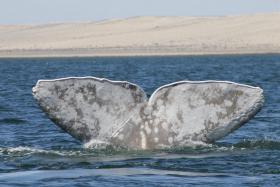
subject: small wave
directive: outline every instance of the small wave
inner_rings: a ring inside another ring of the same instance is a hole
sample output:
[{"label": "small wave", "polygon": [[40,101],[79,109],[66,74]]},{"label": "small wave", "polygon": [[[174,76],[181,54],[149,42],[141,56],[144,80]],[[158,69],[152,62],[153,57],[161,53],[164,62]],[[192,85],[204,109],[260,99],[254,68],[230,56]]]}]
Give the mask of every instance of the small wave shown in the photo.
[{"label": "small wave", "polygon": [[190,146],[179,147],[175,147],[167,149],[161,150],[167,153],[184,154],[192,154],[223,153],[228,152],[256,150],[257,149],[279,150],[280,150],[280,141],[268,139],[259,139],[257,140],[244,140],[240,142],[233,144],[228,143],[226,144],[217,143],[213,144],[194,144]]},{"label": "small wave", "polygon": [[153,169],[141,168],[113,168],[109,169],[82,169],[60,170],[51,170],[29,171],[23,171],[4,174],[0,175],[0,180],[6,180],[10,181],[14,179],[20,179],[20,182],[26,181],[30,181],[30,176],[34,180],[38,181],[54,179],[67,178],[72,179],[84,177],[95,176],[113,177],[128,176],[138,177],[145,176],[153,176],[153,175],[169,177],[205,177],[230,176],[229,174],[219,173],[209,173],[195,172],[164,170]]},{"label": "small wave", "polygon": [[259,140],[244,140],[233,145],[233,146],[237,148],[254,149],[263,149],[276,150],[280,150],[280,141],[271,140],[267,139],[263,139]]},{"label": "small wave", "polygon": [[112,148],[100,149],[86,149],[82,148],[72,149],[60,149],[62,150],[52,149],[48,150],[44,149],[28,147],[24,146],[14,147],[8,147],[0,148],[0,156],[19,157],[30,156],[28,155],[37,156],[47,156],[68,157],[79,157],[90,156],[91,158],[95,157],[99,158],[103,157],[103,160],[111,160],[141,158],[145,158],[170,157],[170,155],[179,154],[179,155],[186,154],[190,155],[199,154],[217,153],[220,153],[234,149],[232,147],[228,148],[229,147],[221,147],[214,145],[203,146],[174,148],[159,150],[139,150],[117,149]]},{"label": "small wave", "polygon": [[238,151],[254,149],[263,149],[276,150],[280,150],[280,141],[271,139],[264,138],[266,139],[246,140],[248,139],[246,139],[234,144],[227,143],[227,144],[216,143],[214,144],[198,144],[190,146],[182,147],[178,147],[165,150],[168,152],[175,153],[200,153],[217,152]]},{"label": "small wave", "polygon": [[22,119],[16,118],[3,118],[5,119],[0,119],[0,124],[23,124],[27,122],[27,121]]},{"label": "small wave", "polygon": [[3,112],[8,112],[12,110],[10,109],[5,107],[0,105],[0,111]]},{"label": "small wave", "polygon": [[280,142],[266,139],[260,140],[244,140],[240,142],[233,144],[224,145],[218,144],[199,144],[190,146],[169,148],[170,149],[152,150],[136,150],[120,149],[116,149],[112,147],[108,147],[105,149],[87,149],[83,148],[69,149],[54,149],[48,150],[37,148],[33,148],[24,146],[14,147],[0,147],[0,155],[17,156],[35,155],[37,154],[42,155],[65,156],[69,157],[74,156],[91,156],[93,157],[121,155],[126,156],[134,156],[138,157],[145,156],[152,156],[171,154],[197,154],[220,153],[224,153],[238,151],[246,150],[259,149],[280,150]]},{"label": "small wave", "polygon": [[18,147],[0,147],[0,157],[1,155],[12,156],[22,156],[33,155],[37,155],[44,156],[42,155],[57,156],[70,157],[75,156],[73,157],[79,156],[77,157],[83,156],[87,156],[98,157],[102,156],[125,155],[142,155],[148,152],[151,153],[151,151],[139,151],[123,149],[116,149],[109,147],[105,149],[87,149],[80,147],[82,148],[66,149],[52,149],[48,150],[39,148],[35,148],[24,146],[20,146]]},{"label": "small wave", "polygon": [[11,148],[13,147],[5,148],[0,148],[0,155],[18,156],[23,156],[35,154],[47,154],[61,156],[70,156],[77,155],[81,154],[81,151],[69,150],[71,151],[63,150],[48,150],[33,148],[22,146],[18,146],[20,147]]}]

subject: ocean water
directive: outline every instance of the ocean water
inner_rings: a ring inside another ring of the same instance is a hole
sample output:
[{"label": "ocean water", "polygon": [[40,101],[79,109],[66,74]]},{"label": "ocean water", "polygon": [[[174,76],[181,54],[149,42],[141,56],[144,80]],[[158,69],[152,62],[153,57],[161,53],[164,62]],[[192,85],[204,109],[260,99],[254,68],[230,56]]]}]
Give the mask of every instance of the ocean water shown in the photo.
[{"label": "ocean water", "polygon": [[[280,55],[242,55],[240,56],[202,56],[150,57],[62,58],[0,59],[0,186],[158,186],[189,186],[193,185],[204,186],[276,186],[280,184]],[[185,80],[225,80],[262,87],[264,91],[266,101],[263,110],[244,126],[223,139],[211,145],[196,145],[188,147],[157,151],[98,150],[86,149],[77,141],[54,125],[41,111],[32,96],[31,89],[38,79],[52,79],[69,76],[89,76],[104,77],[115,80],[126,80],[138,84],[150,95],[159,86],[176,81]]]}]

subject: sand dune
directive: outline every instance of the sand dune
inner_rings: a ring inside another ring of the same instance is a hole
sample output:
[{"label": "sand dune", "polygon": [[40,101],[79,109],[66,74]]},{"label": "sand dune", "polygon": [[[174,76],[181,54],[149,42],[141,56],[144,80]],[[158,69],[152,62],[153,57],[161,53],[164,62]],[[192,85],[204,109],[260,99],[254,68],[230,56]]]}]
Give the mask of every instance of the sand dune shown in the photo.
[{"label": "sand dune", "polygon": [[85,56],[130,55],[195,54],[222,54],[227,53],[231,54],[242,53],[280,53],[280,13],[273,13],[269,14],[263,14],[240,16],[210,17],[136,17],[125,19],[106,20],[98,22],[76,23],[63,23],[39,25],[0,25],[0,57],[19,56]]}]

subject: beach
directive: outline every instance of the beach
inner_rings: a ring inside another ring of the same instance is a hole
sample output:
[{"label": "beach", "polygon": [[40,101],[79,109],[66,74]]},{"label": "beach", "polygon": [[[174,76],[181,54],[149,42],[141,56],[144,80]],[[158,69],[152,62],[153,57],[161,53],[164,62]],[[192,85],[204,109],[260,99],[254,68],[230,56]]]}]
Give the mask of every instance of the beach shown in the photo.
[{"label": "beach", "polygon": [[0,57],[61,57],[104,56],[135,56],[180,55],[198,55],[221,54],[255,54],[280,53],[280,13],[268,13],[264,14],[233,16],[207,17],[133,17],[125,19],[117,19],[76,23],[59,23],[19,25],[0,25]]}]

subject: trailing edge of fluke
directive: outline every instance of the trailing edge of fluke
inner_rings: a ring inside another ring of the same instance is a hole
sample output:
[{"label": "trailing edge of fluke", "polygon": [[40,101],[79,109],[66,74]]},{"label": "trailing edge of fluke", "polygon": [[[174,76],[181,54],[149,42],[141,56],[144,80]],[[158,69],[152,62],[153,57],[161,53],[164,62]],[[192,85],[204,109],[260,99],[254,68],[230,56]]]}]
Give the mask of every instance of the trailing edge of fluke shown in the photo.
[{"label": "trailing edge of fluke", "polygon": [[144,91],[137,85],[124,81],[114,81],[92,77],[71,77],[52,80],[39,80],[33,90],[33,94],[38,103],[41,108],[55,124],[71,135],[75,138],[81,141],[88,147],[94,147],[110,145],[132,149],[157,149],[181,146],[185,146],[194,141],[211,143],[222,138],[240,127],[252,118],[262,108],[264,101],[263,91],[261,88],[225,81],[185,81],[175,82],[161,87],[156,90],[148,100]]}]

